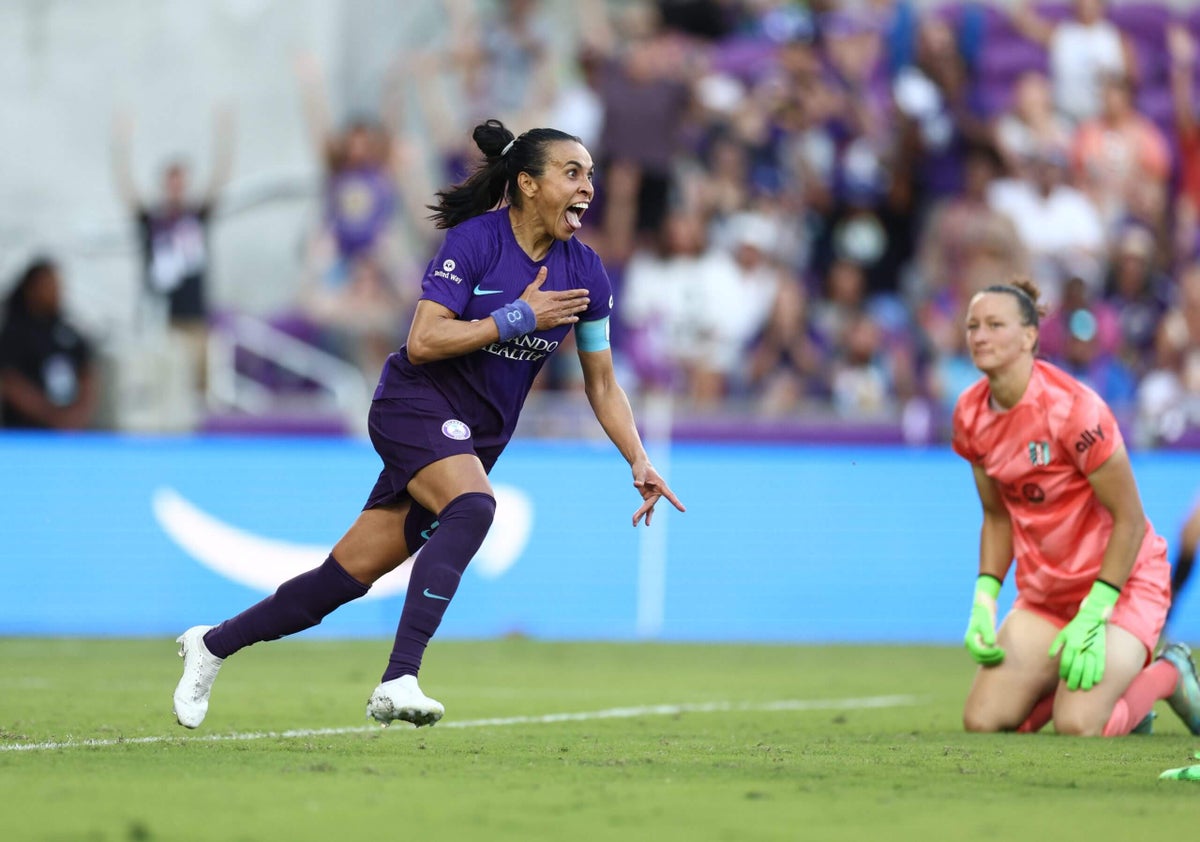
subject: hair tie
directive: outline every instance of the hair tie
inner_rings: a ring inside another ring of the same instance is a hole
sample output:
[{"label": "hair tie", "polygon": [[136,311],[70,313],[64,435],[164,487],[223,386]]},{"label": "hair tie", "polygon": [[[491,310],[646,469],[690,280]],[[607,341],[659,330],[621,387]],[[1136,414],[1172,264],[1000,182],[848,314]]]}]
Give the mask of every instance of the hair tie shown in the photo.
[{"label": "hair tie", "polygon": [[510,140],[500,153],[500,157],[505,157],[514,145],[516,139],[515,137],[511,140]]}]

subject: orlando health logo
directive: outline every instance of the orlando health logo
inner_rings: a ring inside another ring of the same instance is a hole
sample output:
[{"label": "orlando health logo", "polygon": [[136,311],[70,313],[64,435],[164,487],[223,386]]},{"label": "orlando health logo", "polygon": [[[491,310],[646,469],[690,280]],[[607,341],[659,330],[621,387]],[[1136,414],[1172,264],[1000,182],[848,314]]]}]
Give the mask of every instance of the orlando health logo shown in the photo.
[{"label": "orlando health logo", "polygon": [[547,340],[531,333],[505,342],[491,343],[481,349],[486,352],[509,359],[528,361],[537,361],[551,353],[559,346],[560,342]]}]

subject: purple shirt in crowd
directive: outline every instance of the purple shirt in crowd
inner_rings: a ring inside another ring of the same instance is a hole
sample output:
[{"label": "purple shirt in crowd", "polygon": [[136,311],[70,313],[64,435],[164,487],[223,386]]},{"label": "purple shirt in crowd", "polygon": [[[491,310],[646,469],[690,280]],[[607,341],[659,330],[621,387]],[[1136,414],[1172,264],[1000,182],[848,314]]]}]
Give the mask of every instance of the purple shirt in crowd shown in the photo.
[{"label": "purple shirt in crowd", "polygon": [[396,191],[392,180],[383,167],[363,167],[345,169],[333,175],[327,186],[326,201],[326,213],[328,222],[336,239],[339,255],[344,258],[354,258],[372,249],[389,226],[397,204]]},{"label": "purple shirt in crowd", "polygon": [[[441,304],[465,320],[486,320],[492,311],[519,298],[542,266],[548,268],[543,290],[589,289],[589,307],[580,317],[580,323],[608,318],[613,306],[611,284],[600,259],[591,248],[575,239],[554,242],[541,262],[532,260],[516,241],[506,207],[464,221],[448,231],[442,247],[430,263],[424,276],[422,298]],[[516,425],[519,413],[541,367],[570,331],[570,324],[535,332],[504,343],[496,342],[469,354],[414,366],[403,347],[387,359],[374,398],[406,398],[432,388],[442,394],[474,433],[508,439]]]}]

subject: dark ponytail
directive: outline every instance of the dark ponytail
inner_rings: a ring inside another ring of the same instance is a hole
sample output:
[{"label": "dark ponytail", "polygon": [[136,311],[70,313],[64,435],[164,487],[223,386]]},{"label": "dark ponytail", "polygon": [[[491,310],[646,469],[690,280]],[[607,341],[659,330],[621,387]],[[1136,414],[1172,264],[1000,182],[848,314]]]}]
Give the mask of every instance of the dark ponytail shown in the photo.
[{"label": "dark ponytail", "polygon": [[490,119],[475,127],[472,134],[473,140],[484,156],[484,160],[465,181],[436,193],[438,204],[426,206],[433,211],[430,217],[439,229],[451,228],[466,220],[498,207],[503,199],[513,206],[521,206],[515,178],[523,171],[536,178],[543,174],[546,158],[546,148],[549,143],[563,140],[581,142],[578,138],[558,130],[545,128],[533,129],[517,137],[498,120]]}]

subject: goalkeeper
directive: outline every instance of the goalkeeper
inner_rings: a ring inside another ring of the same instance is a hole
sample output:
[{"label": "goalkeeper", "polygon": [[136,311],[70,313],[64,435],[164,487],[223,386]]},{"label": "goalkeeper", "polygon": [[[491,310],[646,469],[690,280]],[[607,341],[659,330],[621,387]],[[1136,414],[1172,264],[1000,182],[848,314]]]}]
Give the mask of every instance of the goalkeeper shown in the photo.
[{"label": "goalkeeper", "polygon": [[[953,417],[953,449],[971,463],[983,511],[977,584],[964,644],[979,667],[965,703],[963,718],[966,730],[1036,732],[1053,719],[1056,732],[1074,735],[1123,736],[1149,722],[1155,702],[1165,698],[1193,734],[1200,734],[1200,685],[1188,647],[1175,643],[1151,660],[1171,600],[1166,545],[1145,516],[1122,435],[1108,406],[1095,392],[1061,370],[1037,358],[1039,309],[1037,287],[1025,280],[985,288],[970,300],[965,333],[972,362],[985,376],[960,396]],[[996,601],[1015,557],[1016,598],[1011,611],[996,629]]]}]

